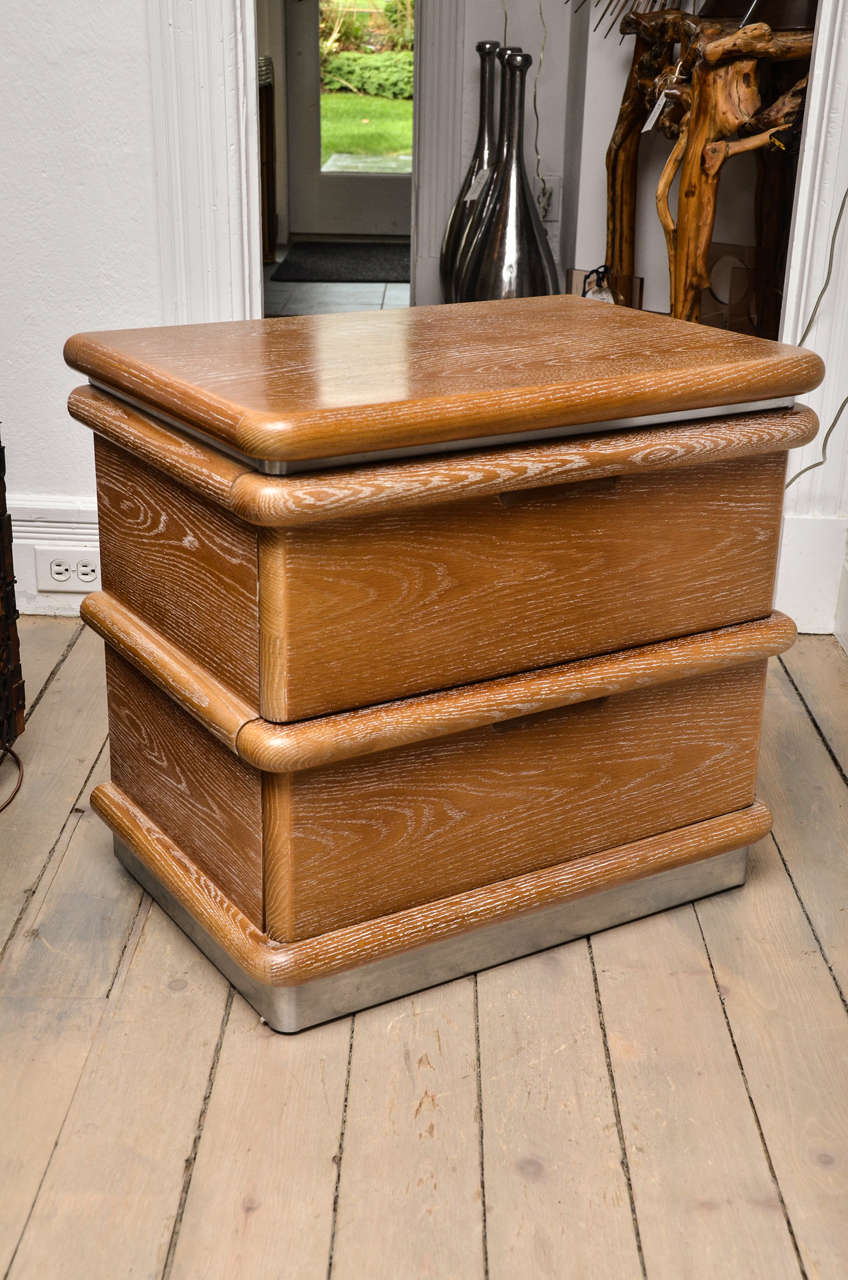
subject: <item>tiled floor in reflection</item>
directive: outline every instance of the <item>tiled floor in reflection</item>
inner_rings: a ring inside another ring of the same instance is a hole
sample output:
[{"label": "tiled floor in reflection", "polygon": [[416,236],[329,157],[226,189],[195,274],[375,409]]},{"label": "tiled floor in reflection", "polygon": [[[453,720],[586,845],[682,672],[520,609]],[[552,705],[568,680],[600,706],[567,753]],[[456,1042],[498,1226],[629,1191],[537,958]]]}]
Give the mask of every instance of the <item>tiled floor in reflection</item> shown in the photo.
[{"label": "tiled floor in reflection", "polygon": [[409,306],[410,287],[407,283],[293,282],[275,282],[270,278],[277,264],[266,264],[264,271],[266,316],[287,316],[404,308]]}]

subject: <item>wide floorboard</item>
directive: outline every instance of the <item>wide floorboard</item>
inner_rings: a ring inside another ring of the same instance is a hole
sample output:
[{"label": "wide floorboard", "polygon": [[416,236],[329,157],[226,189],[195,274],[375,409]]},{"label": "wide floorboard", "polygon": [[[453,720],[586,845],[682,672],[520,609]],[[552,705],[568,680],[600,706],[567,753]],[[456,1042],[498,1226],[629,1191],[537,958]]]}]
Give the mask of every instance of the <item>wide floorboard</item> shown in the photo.
[{"label": "wide floorboard", "polygon": [[[408,1277],[699,1280],[709,1278],[845,1280],[848,1265],[848,658],[831,637],[806,637],[769,673],[760,792],[775,814],[774,834],[754,848],[746,886],[289,1037],[274,1035],[115,862],[108,833],[87,805],[91,786],[108,771],[101,642],[69,620],[24,618],[21,634],[30,715],[18,748],[25,764],[24,787],[0,820],[0,1268],[7,1277],[113,1280],[124,1276],[386,1280]],[[8,762],[0,771],[0,796],[12,778]]]}]

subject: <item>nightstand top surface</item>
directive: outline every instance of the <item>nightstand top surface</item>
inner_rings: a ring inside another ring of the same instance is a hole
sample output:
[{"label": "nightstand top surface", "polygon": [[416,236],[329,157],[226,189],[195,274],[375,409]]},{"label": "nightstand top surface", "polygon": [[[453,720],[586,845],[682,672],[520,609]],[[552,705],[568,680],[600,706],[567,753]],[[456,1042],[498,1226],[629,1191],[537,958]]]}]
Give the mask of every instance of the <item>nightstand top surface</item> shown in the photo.
[{"label": "nightstand top surface", "polygon": [[67,362],[98,384],[252,458],[276,462],[318,460],[380,451],[411,449],[619,419],[700,410],[789,397],[808,391],[821,381],[824,366],[814,353],[774,342],[564,295],[514,301],[88,333],[70,338],[65,351]]}]

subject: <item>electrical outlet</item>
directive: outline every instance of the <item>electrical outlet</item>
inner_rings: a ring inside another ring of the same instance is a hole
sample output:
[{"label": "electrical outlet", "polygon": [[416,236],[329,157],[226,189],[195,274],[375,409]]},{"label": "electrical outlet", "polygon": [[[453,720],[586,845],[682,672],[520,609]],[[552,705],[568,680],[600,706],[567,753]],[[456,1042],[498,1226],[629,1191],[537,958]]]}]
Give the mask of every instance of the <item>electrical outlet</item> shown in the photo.
[{"label": "electrical outlet", "polygon": [[35,546],[36,570],[36,585],[40,592],[70,592],[83,594],[100,588],[100,566],[98,549],[93,546],[58,545],[53,547]]}]

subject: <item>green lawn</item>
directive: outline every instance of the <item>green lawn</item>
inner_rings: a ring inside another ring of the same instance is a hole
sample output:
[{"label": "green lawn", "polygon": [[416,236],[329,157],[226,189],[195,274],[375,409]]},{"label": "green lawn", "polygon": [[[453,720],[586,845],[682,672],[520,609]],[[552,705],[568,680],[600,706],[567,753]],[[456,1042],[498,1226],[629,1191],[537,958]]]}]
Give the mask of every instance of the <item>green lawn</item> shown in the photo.
[{"label": "green lawn", "polygon": [[334,152],[361,155],[382,155],[409,154],[412,150],[413,103],[409,100],[380,98],[350,93],[322,93],[321,98],[321,121],[322,165]]}]

